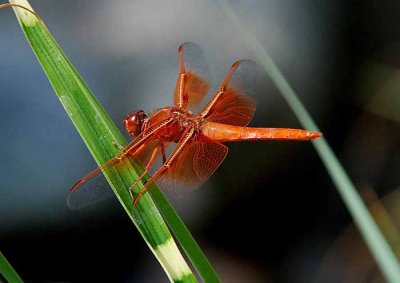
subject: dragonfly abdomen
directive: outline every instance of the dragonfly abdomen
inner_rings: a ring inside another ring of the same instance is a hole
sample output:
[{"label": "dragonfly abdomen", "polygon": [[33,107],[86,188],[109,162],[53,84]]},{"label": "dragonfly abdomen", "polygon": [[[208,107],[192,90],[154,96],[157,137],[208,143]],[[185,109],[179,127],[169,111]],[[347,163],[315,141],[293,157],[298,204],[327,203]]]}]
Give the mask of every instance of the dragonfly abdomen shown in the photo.
[{"label": "dragonfly abdomen", "polygon": [[312,140],[321,136],[322,133],[305,130],[298,129],[276,128],[256,128],[237,126],[218,123],[208,122],[202,128],[202,133],[208,137],[216,141],[221,142],[237,141],[248,140],[290,140]]}]

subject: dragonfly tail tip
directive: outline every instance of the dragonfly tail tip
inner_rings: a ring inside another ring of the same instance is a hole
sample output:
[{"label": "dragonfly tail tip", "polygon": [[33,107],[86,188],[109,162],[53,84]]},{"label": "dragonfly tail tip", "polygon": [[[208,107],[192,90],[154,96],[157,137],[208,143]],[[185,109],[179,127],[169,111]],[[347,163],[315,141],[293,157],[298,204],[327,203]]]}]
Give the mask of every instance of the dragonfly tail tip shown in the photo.
[{"label": "dragonfly tail tip", "polygon": [[310,132],[309,135],[309,139],[312,140],[316,139],[323,136],[324,135],[320,132]]}]

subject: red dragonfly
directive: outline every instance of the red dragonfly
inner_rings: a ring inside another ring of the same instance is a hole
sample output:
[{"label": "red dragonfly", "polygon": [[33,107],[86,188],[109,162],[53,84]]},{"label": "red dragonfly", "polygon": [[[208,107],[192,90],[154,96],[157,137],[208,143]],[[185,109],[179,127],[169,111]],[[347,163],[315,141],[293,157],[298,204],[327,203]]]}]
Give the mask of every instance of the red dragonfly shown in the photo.
[{"label": "red dragonfly", "polygon": [[[162,187],[177,187],[192,188],[198,186],[208,179],[220,165],[227,154],[228,149],[222,142],[268,140],[312,140],[320,137],[322,133],[305,130],[281,128],[254,128],[246,127],[252,118],[255,111],[255,102],[252,92],[255,88],[254,78],[257,67],[254,62],[247,60],[241,60],[234,63],[226,75],[217,91],[211,100],[196,114],[192,112],[199,104],[210,89],[209,73],[206,61],[199,47],[193,43],[183,43],[178,50],[178,63],[179,73],[174,93],[174,106],[165,107],[155,111],[148,117],[144,111],[140,110],[127,115],[123,122],[128,133],[135,138],[128,146],[122,149],[118,155],[77,182],[72,189],[68,202],[70,207],[81,206],[82,199],[77,200],[76,192],[81,190],[80,195],[91,195],[87,190],[97,190],[97,183],[88,181],[100,174],[102,170],[109,166],[114,165],[126,158],[141,162],[145,167],[139,178],[129,189],[134,206],[138,201],[152,183],[156,182]],[[162,164],[158,167],[153,176],[146,180],[142,179],[154,167],[156,160],[162,160]],[[145,181],[144,186],[135,196],[133,190],[139,181]],[[171,144],[175,144],[171,152],[166,154],[168,148]]]}]

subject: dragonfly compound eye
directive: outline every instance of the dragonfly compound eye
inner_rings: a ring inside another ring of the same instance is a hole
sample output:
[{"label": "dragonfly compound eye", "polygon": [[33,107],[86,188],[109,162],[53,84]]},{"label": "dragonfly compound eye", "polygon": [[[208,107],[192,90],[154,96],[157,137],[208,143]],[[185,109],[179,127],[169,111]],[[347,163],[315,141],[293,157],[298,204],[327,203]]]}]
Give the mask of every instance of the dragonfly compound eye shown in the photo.
[{"label": "dragonfly compound eye", "polygon": [[143,124],[147,116],[143,110],[139,110],[134,112],[127,115],[124,120],[123,123],[128,133],[132,136],[137,136],[141,133]]}]

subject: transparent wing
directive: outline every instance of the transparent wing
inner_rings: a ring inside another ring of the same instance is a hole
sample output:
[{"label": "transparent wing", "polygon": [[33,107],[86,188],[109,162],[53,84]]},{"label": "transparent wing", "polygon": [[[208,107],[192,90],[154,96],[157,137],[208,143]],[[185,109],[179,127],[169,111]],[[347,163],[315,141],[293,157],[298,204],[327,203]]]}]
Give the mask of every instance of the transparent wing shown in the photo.
[{"label": "transparent wing", "polygon": [[113,192],[106,179],[101,172],[91,178],[83,185],[79,188],[75,190],[70,192],[67,199],[67,205],[70,209],[75,210],[84,208],[92,205],[96,203],[104,200],[112,196],[113,196]]},{"label": "transparent wing", "polygon": [[67,200],[67,204],[70,209],[81,209],[106,199],[114,194],[113,193],[107,181],[102,172],[105,170],[118,170],[118,167],[125,163],[128,160],[137,163],[139,162],[143,164],[149,160],[151,154],[158,142],[158,140],[149,140],[151,141],[141,144],[135,144],[127,147],[118,155],[101,166],[97,168],[78,181],[73,187],[70,192]]},{"label": "transparent wing", "polygon": [[223,144],[214,141],[203,135],[199,134],[197,140],[185,146],[177,159],[165,173],[158,179],[157,183],[164,188],[179,188],[190,189],[198,187],[210,177],[223,161],[229,149]]},{"label": "transparent wing", "polygon": [[197,106],[208,92],[210,88],[210,75],[207,62],[200,48],[195,43],[187,42],[181,45],[178,50],[178,56],[179,74],[174,93],[174,104],[177,108],[192,110]]},{"label": "transparent wing", "polygon": [[255,96],[257,88],[257,81],[259,80],[261,72],[255,62],[248,60],[242,60],[234,63],[221,84],[220,88],[214,96],[201,112],[206,121],[241,126],[246,126],[252,118],[254,114],[256,106]]}]

